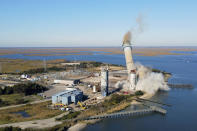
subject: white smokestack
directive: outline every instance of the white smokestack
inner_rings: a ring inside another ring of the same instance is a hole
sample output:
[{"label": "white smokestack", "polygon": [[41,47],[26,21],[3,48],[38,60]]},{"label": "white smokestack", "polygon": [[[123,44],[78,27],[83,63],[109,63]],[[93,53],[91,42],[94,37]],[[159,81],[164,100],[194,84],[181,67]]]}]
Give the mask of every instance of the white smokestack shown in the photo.
[{"label": "white smokestack", "polygon": [[123,46],[122,44],[125,56],[126,63],[128,74],[128,80],[130,84],[130,90],[135,90],[136,82],[136,70],[133,60],[132,53],[132,49],[130,41],[131,41],[131,33],[129,32],[127,32],[124,37],[123,42]]}]

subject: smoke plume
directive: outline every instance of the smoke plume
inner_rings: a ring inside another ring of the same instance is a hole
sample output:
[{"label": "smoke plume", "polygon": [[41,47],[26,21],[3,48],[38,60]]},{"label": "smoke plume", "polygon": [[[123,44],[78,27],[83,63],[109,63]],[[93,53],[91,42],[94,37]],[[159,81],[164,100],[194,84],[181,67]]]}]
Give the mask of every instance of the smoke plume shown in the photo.
[{"label": "smoke plume", "polygon": [[124,36],[123,40],[123,44],[127,43],[131,43],[130,42],[132,38],[131,33],[129,30]]},{"label": "smoke plume", "polygon": [[[146,67],[138,63],[136,64],[138,79],[136,87],[136,90],[140,90],[148,94],[154,94],[158,91],[160,90],[167,91],[169,90],[169,87],[168,87],[166,82],[165,81],[164,77],[162,73],[156,73],[152,72],[152,69]],[[128,91],[129,89],[129,84],[127,80],[123,81],[118,81],[115,86],[116,88],[120,88],[124,91]]]},{"label": "smoke plume", "polygon": [[[137,74],[138,78],[136,86],[136,90],[140,90],[149,94],[154,94],[159,90],[165,90],[165,91],[169,90],[169,89],[162,73],[156,73],[152,72],[152,69],[146,67],[138,63],[137,65],[136,63],[137,70]],[[138,34],[142,33],[144,30],[144,22],[143,18],[144,18],[142,14],[139,14],[137,18],[136,17],[136,22],[137,24],[132,30],[127,32],[124,36],[123,40],[123,44],[132,42],[136,41],[134,39],[136,38]],[[121,82],[117,82],[115,86],[118,88],[122,88],[123,90],[127,90],[129,89],[129,85],[128,81],[119,81]]]},{"label": "smoke plume", "polygon": [[115,85],[115,87],[120,89],[124,91],[128,91],[129,87],[129,84],[127,80],[123,80],[125,81],[118,81]]},{"label": "smoke plume", "polygon": [[162,73],[157,73],[151,72],[153,71],[149,68],[145,67],[142,65],[138,63],[136,66],[137,68],[137,73],[139,77],[136,87],[136,90],[140,90],[145,92],[149,94],[154,94],[159,90],[161,90],[168,91],[169,89]]},{"label": "smoke plume", "polygon": [[137,25],[130,30],[132,31],[128,31],[124,36],[123,39],[123,44],[127,43],[131,43],[133,40],[133,43],[138,35],[139,34],[144,32],[144,26],[145,28],[144,24],[145,26],[144,22],[145,24],[144,20],[144,16],[141,14],[140,13],[136,19],[136,23]]},{"label": "smoke plume", "polygon": [[140,13],[136,19],[137,27],[138,34],[139,33],[145,32],[144,31],[144,24],[145,26],[144,21],[144,16],[141,14]]}]

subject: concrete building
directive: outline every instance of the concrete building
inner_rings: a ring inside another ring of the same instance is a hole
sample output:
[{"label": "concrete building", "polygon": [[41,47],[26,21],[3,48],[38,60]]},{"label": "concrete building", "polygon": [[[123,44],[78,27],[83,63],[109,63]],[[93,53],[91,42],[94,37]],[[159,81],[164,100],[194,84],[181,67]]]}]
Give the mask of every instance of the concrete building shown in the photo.
[{"label": "concrete building", "polygon": [[52,104],[56,104],[58,103],[62,104],[67,105],[71,104],[72,102],[76,104],[77,104],[78,101],[82,101],[83,96],[83,92],[82,91],[77,89],[72,89],[74,90],[67,90],[56,94],[52,96]]},{"label": "concrete building", "polygon": [[109,84],[108,79],[108,67],[101,67],[101,92],[102,96],[107,96],[108,94],[108,82]]},{"label": "concrete building", "polygon": [[65,80],[54,80],[54,83],[58,84],[71,85],[79,84],[80,83],[80,79],[69,79]]}]

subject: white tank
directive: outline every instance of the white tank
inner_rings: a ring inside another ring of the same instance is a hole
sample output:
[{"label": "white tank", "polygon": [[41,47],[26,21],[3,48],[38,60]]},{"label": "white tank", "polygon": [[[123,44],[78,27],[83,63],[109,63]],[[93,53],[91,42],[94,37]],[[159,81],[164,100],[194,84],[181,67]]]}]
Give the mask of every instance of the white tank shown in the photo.
[{"label": "white tank", "polygon": [[93,91],[94,93],[98,91],[96,91],[96,86],[93,86]]}]

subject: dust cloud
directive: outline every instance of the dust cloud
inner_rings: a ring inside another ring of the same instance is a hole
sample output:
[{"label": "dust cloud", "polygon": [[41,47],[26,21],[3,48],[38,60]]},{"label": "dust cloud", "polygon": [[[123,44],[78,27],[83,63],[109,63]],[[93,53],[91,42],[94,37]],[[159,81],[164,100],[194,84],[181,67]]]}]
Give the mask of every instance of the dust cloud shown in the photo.
[{"label": "dust cloud", "polygon": [[[170,89],[165,81],[164,77],[162,73],[156,73],[151,71],[153,70],[144,66],[139,63],[136,64],[137,71],[137,75],[138,77],[136,86],[135,91],[140,90],[148,94],[154,94],[160,90],[167,91]],[[126,79],[125,81],[118,81],[115,86],[116,88],[120,88],[124,91],[129,91],[129,83]]]},{"label": "dust cloud", "polygon": [[154,94],[158,91],[160,90],[167,91],[169,90],[169,88],[166,82],[165,83],[164,75],[162,73],[158,73],[152,72],[152,69],[146,67],[138,63],[137,65],[136,63],[137,70],[138,80],[136,86],[136,90],[140,90],[149,94]]}]

